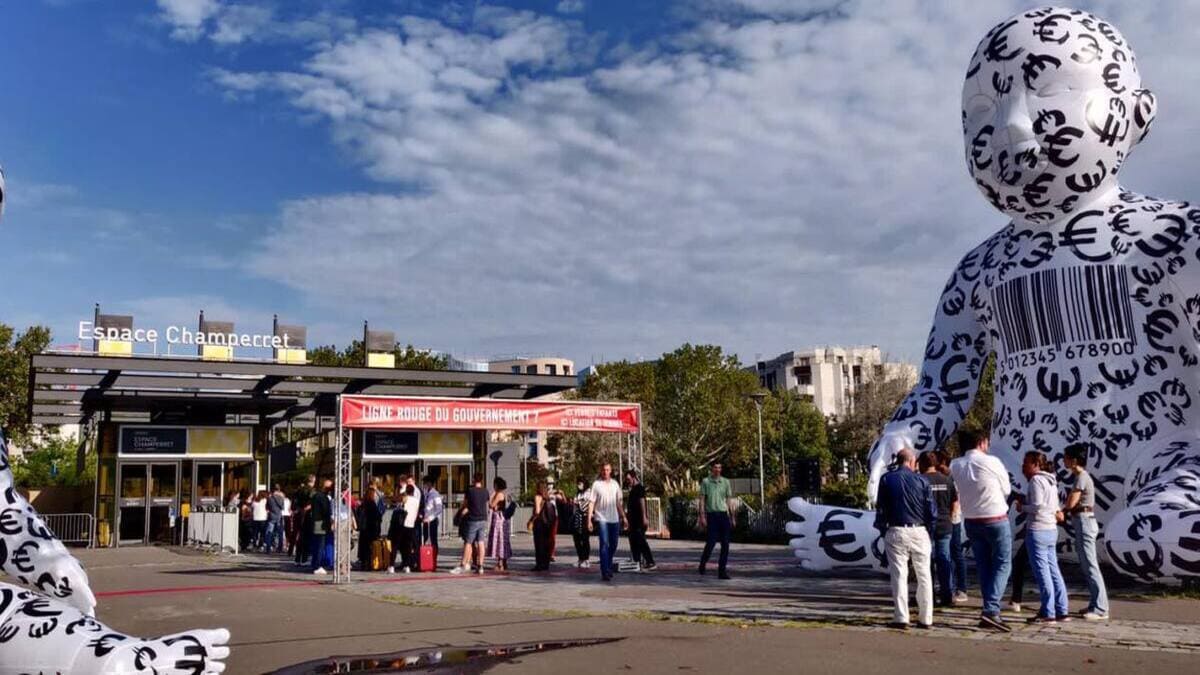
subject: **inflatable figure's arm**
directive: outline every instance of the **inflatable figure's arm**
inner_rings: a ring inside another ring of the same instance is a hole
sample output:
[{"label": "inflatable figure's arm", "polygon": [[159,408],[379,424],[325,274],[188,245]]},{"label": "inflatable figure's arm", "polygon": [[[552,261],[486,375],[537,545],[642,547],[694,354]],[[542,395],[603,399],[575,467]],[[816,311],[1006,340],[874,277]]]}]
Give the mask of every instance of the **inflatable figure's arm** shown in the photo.
[{"label": "inflatable figure's arm", "polygon": [[25,584],[72,605],[88,616],[93,614],[96,602],[83,568],[58,539],[24,497],[16,490],[3,434],[0,432],[0,569]]},{"label": "inflatable figure's arm", "polygon": [[873,505],[880,477],[900,449],[908,447],[920,452],[938,447],[956,430],[968,411],[974,398],[991,345],[991,337],[983,319],[990,310],[990,301],[982,277],[980,256],[973,252],[966,257],[951,276],[938,302],[928,340],[918,381],[900,405],[869,454],[868,499]]}]

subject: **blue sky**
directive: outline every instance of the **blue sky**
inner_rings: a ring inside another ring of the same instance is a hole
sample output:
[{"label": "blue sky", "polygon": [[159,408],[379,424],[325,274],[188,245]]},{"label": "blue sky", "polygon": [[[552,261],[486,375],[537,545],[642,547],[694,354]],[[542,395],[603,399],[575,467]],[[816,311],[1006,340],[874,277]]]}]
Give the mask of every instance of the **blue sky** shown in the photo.
[{"label": "blue sky", "polygon": [[[96,301],[147,328],[192,321],[200,308],[249,332],[269,328],[271,314],[309,326],[312,342],[343,344],[358,335],[364,318],[414,344],[478,356],[520,352],[560,352],[584,364],[595,358],[652,357],[685,341],[719,343],[749,359],[815,343],[873,343],[902,358],[919,355],[937,291],[959,255],[1000,225],[966,178],[957,126],[960,77],[976,40],[994,23],[1031,3],[1003,0],[989,3],[829,0],[562,1],[499,3],[207,0],[113,1],[4,2],[0,34],[0,159],[8,179],[8,206],[0,230],[0,322],[50,324],[65,343]],[[1164,104],[1154,132],[1128,165],[1129,187],[1177,197],[1194,190],[1192,142],[1200,119],[1200,84],[1192,32],[1200,19],[1195,2],[1155,3],[1153,9],[1114,0],[1083,5],[1111,18],[1137,47],[1143,76]]]}]

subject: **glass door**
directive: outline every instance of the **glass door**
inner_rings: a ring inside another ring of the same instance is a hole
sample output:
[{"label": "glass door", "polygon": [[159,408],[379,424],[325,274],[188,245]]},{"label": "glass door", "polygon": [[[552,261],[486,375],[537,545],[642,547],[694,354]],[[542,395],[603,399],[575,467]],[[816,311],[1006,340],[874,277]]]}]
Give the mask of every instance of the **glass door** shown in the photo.
[{"label": "glass door", "polygon": [[194,473],[195,485],[193,490],[195,509],[205,510],[218,509],[223,506],[222,499],[224,495],[223,488],[223,465],[219,463],[201,463],[197,462],[194,466]]},{"label": "glass door", "polygon": [[177,538],[179,483],[179,463],[149,465],[149,493],[147,505],[148,517],[148,531],[146,537],[148,543],[170,545],[178,543]]},{"label": "glass door", "polygon": [[119,494],[118,499],[118,544],[140,544],[146,542],[146,515],[148,465],[141,463],[127,463],[118,465]]},{"label": "glass door", "polygon": [[155,544],[176,544],[178,538],[179,476],[180,464],[176,463],[121,463],[118,468],[120,486],[118,519],[119,545],[154,543]]}]

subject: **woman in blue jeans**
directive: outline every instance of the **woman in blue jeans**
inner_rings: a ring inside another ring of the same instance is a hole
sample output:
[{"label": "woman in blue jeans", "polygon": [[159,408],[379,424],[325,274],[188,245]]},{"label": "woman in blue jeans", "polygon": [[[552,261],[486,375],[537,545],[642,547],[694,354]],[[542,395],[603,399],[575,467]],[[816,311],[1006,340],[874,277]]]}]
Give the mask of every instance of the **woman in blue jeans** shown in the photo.
[{"label": "woman in blue jeans", "polygon": [[1058,533],[1058,523],[1061,513],[1057,488],[1057,482],[1046,457],[1041,452],[1031,451],[1025,454],[1022,466],[1022,472],[1028,480],[1028,490],[1023,500],[1021,509],[1027,516],[1025,546],[1031,568],[1039,590],[1040,598],[1040,608],[1037,615],[1029,619],[1030,623],[1052,623],[1069,620],[1067,593],[1058,562],[1056,548]]}]

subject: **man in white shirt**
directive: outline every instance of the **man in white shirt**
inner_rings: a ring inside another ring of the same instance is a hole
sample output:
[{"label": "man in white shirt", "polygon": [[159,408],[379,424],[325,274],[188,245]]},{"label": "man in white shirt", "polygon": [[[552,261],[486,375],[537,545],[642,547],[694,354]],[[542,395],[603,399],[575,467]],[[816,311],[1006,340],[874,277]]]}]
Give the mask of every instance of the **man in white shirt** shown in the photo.
[{"label": "man in white shirt", "polygon": [[594,482],[591,489],[592,497],[588,505],[588,526],[590,531],[594,518],[599,529],[601,573],[604,581],[612,581],[613,561],[619,540],[620,528],[626,524],[626,516],[622,507],[622,494],[619,482],[613,479],[611,464],[603,464],[600,477]]},{"label": "man in white shirt", "polygon": [[962,429],[957,435],[960,450],[965,450],[964,454],[950,463],[950,470],[958,495],[966,533],[972,547],[979,575],[983,607],[979,627],[1004,632],[1013,630],[1000,618],[1000,599],[1007,585],[1011,571],[1012,533],[1008,515],[1011,478],[1000,460],[987,454],[989,443],[986,435]]},{"label": "man in white shirt", "polygon": [[443,498],[434,486],[433,476],[426,476],[423,481],[424,491],[424,525],[423,542],[432,546],[434,551],[435,561],[438,551],[438,537],[440,520],[444,511]]}]

